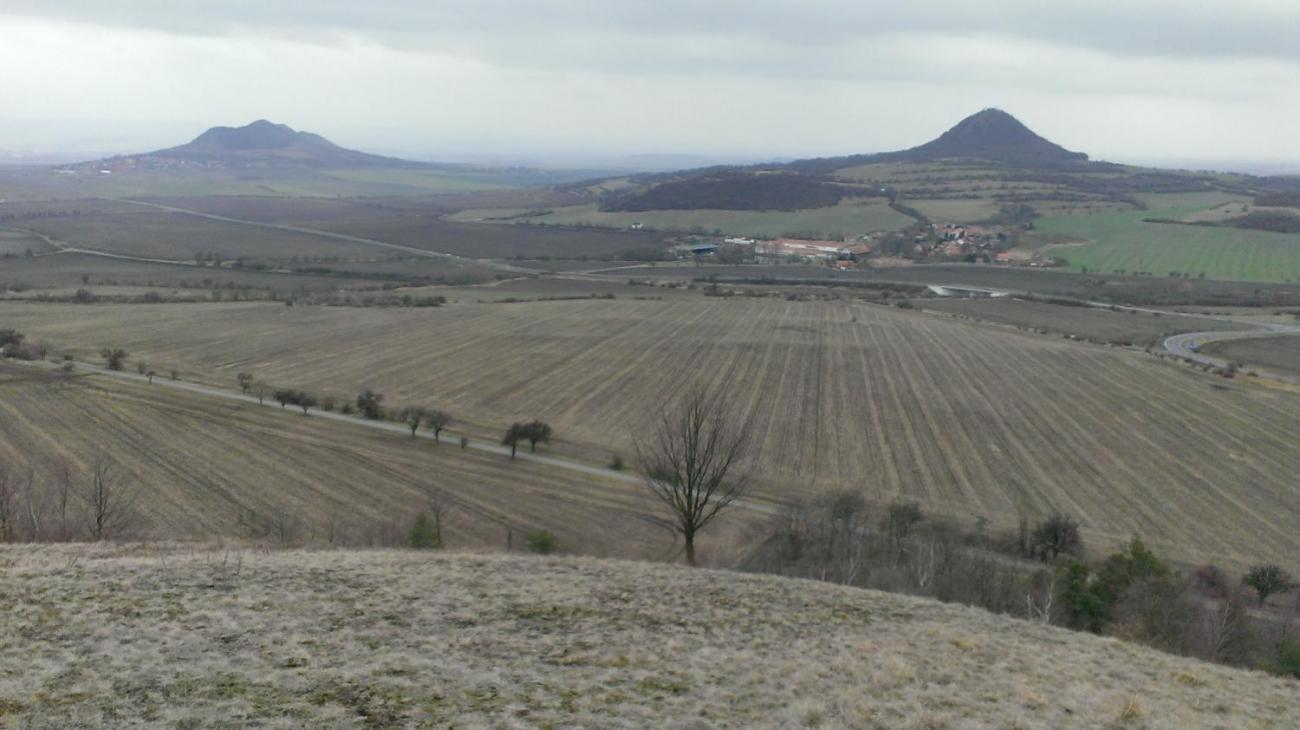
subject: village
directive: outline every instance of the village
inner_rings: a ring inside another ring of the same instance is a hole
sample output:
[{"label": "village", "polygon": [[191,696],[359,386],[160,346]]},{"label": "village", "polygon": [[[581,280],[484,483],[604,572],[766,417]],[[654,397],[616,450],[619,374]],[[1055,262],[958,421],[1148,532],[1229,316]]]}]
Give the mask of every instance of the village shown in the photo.
[{"label": "village", "polygon": [[844,270],[873,267],[882,263],[959,262],[1015,266],[1046,267],[1055,265],[1054,261],[1038,252],[1018,249],[1018,231],[1007,227],[948,223],[926,223],[901,232],[873,232],[839,240],[788,236],[771,239],[741,236],[693,236],[672,249],[678,259],[725,259],[733,262],[780,263],[821,265]]}]

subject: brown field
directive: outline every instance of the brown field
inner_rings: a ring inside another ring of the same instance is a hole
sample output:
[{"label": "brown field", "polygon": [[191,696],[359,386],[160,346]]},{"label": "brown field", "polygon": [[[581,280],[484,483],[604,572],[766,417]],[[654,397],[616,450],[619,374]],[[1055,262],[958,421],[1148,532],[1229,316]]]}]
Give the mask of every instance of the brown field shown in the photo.
[{"label": "brown field", "polygon": [[1113,311],[1103,308],[1069,306],[1011,298],[987,299],[933,298],[915,302],[916,306],[926,309],[1019,328],[1073,336],[1099,342],[1144,346],[1158,345],[1167,336],[1185,332],[1248,329],[1247,325],[1194,317],[1154,314],[1132,310]]},{"label": "brown field", "polygon": [[0,261],[0,290],[84,287],[94,291],[101,287],[142,286],[154,288],[209,289],[213,287],[289,292],[301,290],[314,291],[330,291],[342,288],[365,288],[378,286],[380,282],[361,276],[323,276],[300,274],[283,274],[258,271],[130,261],[83,254],[70,253],[30,258],[17,257]]},{"label": "brown field", "polygon": [[280,224],[353,236],[431,251],[473,258],[528,259],[616,259],[629,253],[662,248],[665,236],[657,233],[579,228],[475,224],[444,220],[441,216],[450,211],[448,202],[436,197],[404,200],[390,199],[327,201],[238,197],[240,198],[160,199],[160,204],[243,220]]},{"label": "brown field", "polygon": [[[269,407],[226,401],[191,393],[93,375],[63,376],[41,368],[0,364],[0,463],[34,462],[39,468],[63,458],[83,471],[97,448],[109,452],[117,463],[116,482],[137,492],[139,519],[128,525],[124,535],[191,540],[208,538],[259,539],[308,543],[387,544],[402,539],[413,515],[427,508],[432,494],[447,501],[446,540],[453,547],[504,548],[510,532],[516,546],[530,530],[547,529],[558,536],[561,549],[627,557],[672,558],[676,552],[669,534],[645,520],[656,508],[639,486],[458,447],[453,438],[442,444]],[[84,516],[74,504],[70,529],[80,530]],[[744,514],[730,524],[741,525]]]},{"label": "brown field", "polygon": [[1255,338],[1206,344],[1203,349],[1206,354],[1236,362],[1245,363],[1248,369],[1252,366],[1287,374],[1300,375],[1300,335]]},{"label": "brown field", "polygon": [[444,220],[435,215],[386,216],[343,221],[306,221],[304,225],[322,230],[371,238],[391,243],[472,258],[530,259],[619,258],[633,252],[664,247],[664,235],[651,232],[620,231],[591,228],[575,228],[461,223]]},{"label": "brown field", "polygon": [[1300,284],[1250,282],[1092,274],[1084,275],[1063,270],[977,264],[924,264],[839,272],[824,266],[761,265],[666,267],[621,270],[608,275],[617,277],[700,278],[712,276],[756,279],[761,277],[811,279],[828,282],[893,282],[909,284],[941,284],[978,286],[1117,303],[1174,305],[1283,307],[1300,305]]},{"label": "brown field", "polygon": [[671,287],[654,287],[628,284],[627,280],[578,278],[562,276],[524,277],[500,281],[489,285],[405,288],[394,293],[442,294],[452,301],[470,303],[518,300],[530,301],[547,299],[613,296],[622,299],[702,298],[699,288]]},{"label": "brown field", "polygon": [[0,322],[89,359],[108,343],[196,378],[231,388],[236,371],[250,370],[267,381],[347,397],[368,386],[386,394],[390,405],[424,401],[445,407],[480,435],[490,436],[514,419],[543,418],[567,441],[556,448],[597,461],[630,451],[630,440],[691,381],[735,379],[740,406],[752,417],[761,453],[764,495],[781,499],[829,487],[859,487],[874,501],[903,496],[920,500],[929,511],[1011,528],[1021,514],[1035,518],[1059,509],[1080,518],[1093,545],[1110,545],[1139,533],[1165,555],[1237,565],[1268,559],[1296,568],[1300,500],[1296,500],[1300,418],[1297,396],[1224,381],[1130,352],[1019,333],[863,303],[710,298],[696,300],[547,302],[517,305],[462,305],[416,311],[248,304],[108,307],[4,304]]},{"label": "brown field", "polygon": [[376,256],[376,249],[372,246],[294,232],[241,225],[175,213],[149,212],[145,208],[132,212],[36,219],[23,222],[24,226],[70,246],[139,257],[189,261],[199,254],[219,253],[224,259],[244,258],[254,260],[282,261],[293,258],[363,258]]},{"label": "brown field", "polygon": [[262,552],[160,545],[0,547],[0,723],[16,727],[153,726],[166,727],[760,727],[764,728],[1293,727],[1299,722],[1296,681],[1180,658],[1124,642],[1003,618],[980,610],[808,581],[613,561],[382,551]]}]

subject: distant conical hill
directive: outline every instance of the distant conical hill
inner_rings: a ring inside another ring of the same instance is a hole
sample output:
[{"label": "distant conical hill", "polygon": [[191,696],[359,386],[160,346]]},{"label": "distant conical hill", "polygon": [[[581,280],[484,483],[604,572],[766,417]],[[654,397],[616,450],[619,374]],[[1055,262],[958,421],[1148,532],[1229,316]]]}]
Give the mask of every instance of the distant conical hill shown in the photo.
[{"label": "distant conical hill", "polygon": [[262,119],[241,127],[212,127],[187,144],[148,153],[150,157],[168,158],[207,163],[260,163],[274,165],[321,166],[394,166],[412,164],[402,160],[365,153],[341,147],[319,135],[308,132],[295,130],[285,124],[278,124]]},{"label": "distant conical hill", "polygon": [[1070,151],[1036,134],[1012,115],[1002,110],[989,108],[967,117],[937,138],[925,144],[906,150],[881,155],[881,157],[910,161],[927,161],[943,159],[976,159],[1017,164],[1078,162],[1086,161],[1089,157],[1083,153]]}]

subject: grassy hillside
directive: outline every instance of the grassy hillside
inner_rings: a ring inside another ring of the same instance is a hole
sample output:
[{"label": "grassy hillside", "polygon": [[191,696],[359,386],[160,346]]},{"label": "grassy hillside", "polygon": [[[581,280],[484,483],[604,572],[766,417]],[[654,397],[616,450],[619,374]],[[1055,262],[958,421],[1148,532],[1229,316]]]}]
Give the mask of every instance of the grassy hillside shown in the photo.
[{"label": "grassy hillside", "polygon": [[406,552],[258,552],[149,545],[0,547],[0,723],[17,727],[115,726],[410,727],[1036,727],[1285,727],[1300,723],[1295,682],[1166,655],[1138,646],[995,616],[975,609],[805,581],[633,563]]},{"label": "grassy hillside", "polygon": [[92,360],[109,343],[195,378],[233,388],[236,371],[250,370],[269,382],[348,398],[366,386],[386,394],[389,403],[435,402],[490,436],[514,420],[545,419],[567,442],[559,447],[600,463],[613,451],[630,454],[630,440],[653,420],[656,404],[668,403],[693,380],[737,377],[739,405],[753,417],[767,495],[803,494],[832,486],[862,488],[870,499],[918,498],[928,511],[1012,529],[1021,514],[1033,518],[1061,509],[1081,519],[1093,544],[1114,544],[1138,532],[1162,554],[1240,565],[1267,559],[1295,567],[1300,517],[1294,478],[1300,445],[1288,435],[1300,429],[1298,397],[1193,372],[1134,353],[1007,331],[864,303],[703,298],[656,301],[600,300],[449,306],[425,311],[250,304],[96,307],[6,304],[0,314],[3,323]]},{"label": "grassy hillside", "polygon": [[[226,538],[318,543],[383,544],[402,539],[413,517],[436,500],[444,504],[446,543],[462,547],[504,547],[510,532],[517,545],[530,530],[546,529],[557,535],[561,549],[635,557],[669,557],[675,549],[668,534],[645,519],[657,510],[638,486],[458,447],[454,439],[440,445],[285,410],[224,401],[162,387],[123,382],[100,376],[67,377],[29,367],[0,364],[0,463],[13,468],[32,462],[40,471],[39,483],[50,487],[50,465],[64,461],[83,474],[97,449],[113,457],[115,483],[135,493],[138,516],[127,525],[126,534],[189,539]],[[74,499],[67,528],[83,535],[85,513]]]},{"label": "grassy hillside", "polygon": [[1166,276],[1171,272],[1214,278],[1270,282],[1300,281],[1300,235],[1234,228],[1144,222],[1144,219],[1162,218],[1177,219],[1196,212],[1194,208],[1166,208],[1152,210],[1045,218],[1034,223],[1040,232],[1079,239],[1082,243],[1052,249],[1053,255],[1066,259],[1071,270],[1087,269],[1109,273],[1122,269],[1130,273],[1149,272],[1156,276]]}]

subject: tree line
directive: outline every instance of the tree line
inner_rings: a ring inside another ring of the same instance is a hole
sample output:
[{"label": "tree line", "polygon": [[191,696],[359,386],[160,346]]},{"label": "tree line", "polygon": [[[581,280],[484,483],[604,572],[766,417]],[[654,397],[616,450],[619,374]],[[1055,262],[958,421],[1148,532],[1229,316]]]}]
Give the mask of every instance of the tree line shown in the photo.
[{"label": "tree line", "polygon": [[1125,639],[1170,652],[1230,665],[1257,668],[1300,677],[1300,604],[1269,607],[1269,601],[1295,588],[1294,580],[1278,565],[1257,564],[1236,580],[1212,564],[1183,571],[1156,556],[1139,537],[1099,560],[1088,560],[1077,522],[1065,514],[1054,514],[1033,525],[1023,520],[1015,533],[994,534],[982,520],[972,530],[925,514],[916,502],[896,502],[872,507],[859,490],[844,490],[804,500],[772,519],[740,565],[744,570],[802,577],[970,605],[1032,621]]},{"label": "tree line", "polygon": [[95,448],[84,465],[63,458],[41,463],[19,459],[0,461],[0,542],[47,542],[112,539],[140,526],[142,519],[135,507],[138,492],[134,484],[122,477],[116,460],[103,448]]}]

